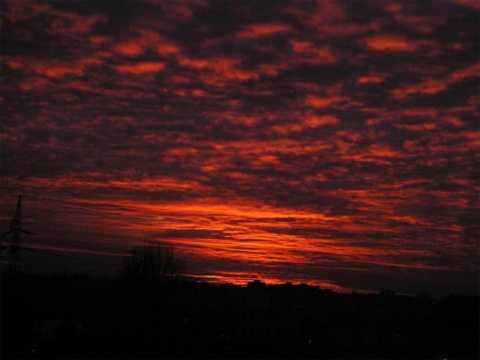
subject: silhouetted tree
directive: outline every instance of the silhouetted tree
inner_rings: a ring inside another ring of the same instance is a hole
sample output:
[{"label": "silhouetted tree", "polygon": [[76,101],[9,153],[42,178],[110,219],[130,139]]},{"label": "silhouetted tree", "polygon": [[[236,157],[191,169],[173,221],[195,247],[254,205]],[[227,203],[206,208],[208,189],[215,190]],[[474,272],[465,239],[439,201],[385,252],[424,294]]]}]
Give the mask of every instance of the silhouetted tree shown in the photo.
[{"label": "silhouetted tree", "polygon": [[141,282],[161,283],[167,280],[172,280],[177,278],[182,272],[183,268],[183,264],[175,255],[174,248],[165,246],[156,242],[148,241],[143,246],[132,249],[130,255],[123,259],[121,274],[124,278]]}]

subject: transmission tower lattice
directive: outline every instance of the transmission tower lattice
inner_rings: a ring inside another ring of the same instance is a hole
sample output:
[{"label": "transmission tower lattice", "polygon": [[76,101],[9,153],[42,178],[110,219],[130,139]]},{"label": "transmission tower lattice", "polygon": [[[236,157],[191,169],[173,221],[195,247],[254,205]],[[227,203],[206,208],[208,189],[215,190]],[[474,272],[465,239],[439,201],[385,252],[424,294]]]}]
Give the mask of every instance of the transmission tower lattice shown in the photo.
[{"label": "transmission tower lattice", "polygon": [[33,249],[28,248],[20,246],[21,237],[21,233],[31,234],[31,232],[21,228],[21,200],[22,196],[20,194],[18,197],[16,210],[14,219],[11,220],[10,226],[10,230],[2,234],[2,242],[5,235],[11,234],[11,239],[9,245],[3,246],[3,243],[1,249],[2,251],[8,248],[8,258],[6,268],[6,274],[13,278],[18,277],[21,271],[20,250],[23,249],[33,251]]}]

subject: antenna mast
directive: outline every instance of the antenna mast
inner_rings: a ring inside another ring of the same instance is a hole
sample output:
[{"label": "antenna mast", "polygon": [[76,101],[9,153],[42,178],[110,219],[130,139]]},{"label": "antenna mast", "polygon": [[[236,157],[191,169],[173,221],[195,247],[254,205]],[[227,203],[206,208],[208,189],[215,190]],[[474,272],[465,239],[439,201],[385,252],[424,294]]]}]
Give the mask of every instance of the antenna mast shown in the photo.
[{"label": "antenna mast", "polygon": [[10,245],[3,247],[2,245],[2,252],[5,248],[9,248],[7,265],[6,268],[6,273],[9,277],[14,278],[18,278],[21,272],[20,251],[22,248],[20,244],[21,238],[21,232],[31,234],[31,232],[26,230],[21,230],[21,200],[22,196],[20,194],[18,197],[16,210],[14,219],[11,220],[10,226],[10,230],[2,234],[2,239],[4,235],[11,234],[11,238]]}]

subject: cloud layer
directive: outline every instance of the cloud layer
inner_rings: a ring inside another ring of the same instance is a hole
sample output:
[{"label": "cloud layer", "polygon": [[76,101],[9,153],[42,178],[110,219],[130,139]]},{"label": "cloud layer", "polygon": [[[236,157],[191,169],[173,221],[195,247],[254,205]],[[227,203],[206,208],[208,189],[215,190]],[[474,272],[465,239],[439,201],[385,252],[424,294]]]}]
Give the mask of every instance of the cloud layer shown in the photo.
[{"label": "cloud layer", "polygon": [[479,148],[478,125],[479,44],[478,4],[474,1],[369,1],[227,1],[53,2],[4,1],[2,6],[1,53],[1,129],[2,229],[13,215],[17,193],[25,195],[25,225],[37,234],[30,242],[46,248],[119,254],[149,238],[173,244],[188,261],[190,275],[223,281],[245,282],[256,276],[271,281],[302,281],[338,289],[379,289],[391,286],[406,292],[422,291],[428,285],[440,291],[478,291]]}]

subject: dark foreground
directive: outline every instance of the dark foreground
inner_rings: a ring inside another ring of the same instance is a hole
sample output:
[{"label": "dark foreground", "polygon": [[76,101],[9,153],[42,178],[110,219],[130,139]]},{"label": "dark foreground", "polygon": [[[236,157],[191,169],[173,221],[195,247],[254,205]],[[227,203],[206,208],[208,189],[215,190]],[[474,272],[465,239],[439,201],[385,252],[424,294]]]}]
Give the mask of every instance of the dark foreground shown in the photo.
[{"label": "dark foreground", "polygon": [[266,286],[258,281],[243,287],[228,285],[216,286],[192,282],[130,283],[114,278],[98,278],[87,276],[63,276],[49,277],[23,276],[21,283],[2,280],[1,297],[1,358],[8,358],[352,358],[391,358],[428,359],[479,358],[479,297],[452,296],[442,299],[431,298],[426,294],[420,294],[415,297],[399,296],[389,290],[378,294],[341,294],[305,285],[291,285]]}]

